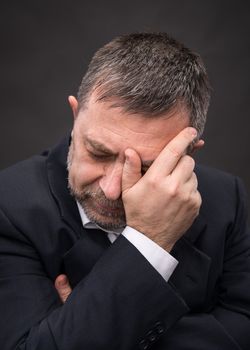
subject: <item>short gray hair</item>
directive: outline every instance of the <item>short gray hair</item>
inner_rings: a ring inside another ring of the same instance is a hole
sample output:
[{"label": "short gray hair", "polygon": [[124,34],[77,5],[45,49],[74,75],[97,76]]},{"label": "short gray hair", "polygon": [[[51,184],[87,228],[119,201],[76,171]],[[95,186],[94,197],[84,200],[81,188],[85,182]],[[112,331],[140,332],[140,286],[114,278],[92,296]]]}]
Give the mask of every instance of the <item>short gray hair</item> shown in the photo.
[{"label": "short gray hair", "polygon": [[210,97],[210,85],[204,64],[200,56],[183,45],[165,33],[136,33],[118,37],[98,50],[93,57],[86,73],[82,80],[77,96],[80,110],[84,107],[92,92],[97,91],[98,101],[116,98],[119,106],[127,112],[144,114],[146,116],[160,116],[174,108],[181,106],[188,111],[190,119],[190,125],[196,128],[200,137],[204,129]]}]

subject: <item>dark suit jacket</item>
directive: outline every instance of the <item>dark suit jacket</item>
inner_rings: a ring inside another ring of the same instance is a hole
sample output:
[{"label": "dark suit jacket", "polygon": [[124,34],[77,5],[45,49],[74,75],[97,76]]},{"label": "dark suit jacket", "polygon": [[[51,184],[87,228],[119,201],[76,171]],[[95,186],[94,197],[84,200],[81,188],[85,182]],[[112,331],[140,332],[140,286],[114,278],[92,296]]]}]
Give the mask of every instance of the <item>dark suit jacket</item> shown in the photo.
[{"label": "dark suit jacket", "polygon": [[[0,350],[63,350],[132,349],[209,350],[250,350],[250,237],[247,231],[244,205],[245,197],[241,182],[236,178],[221,172],[198,166],[196,170],[203,202],[199,217],[181,240],[175,245],[172,254],[180,261],[168,284],[128,240],[121,235],[112,246],[104,249],[83,229],[77,207],[67,189],[66,159],[68,144],[68,139],[50,151],[20,163],[2,172],[0,178]],[[54,287],[54,279],[62,272],[67,273],[74,290],[63,306]]]}]

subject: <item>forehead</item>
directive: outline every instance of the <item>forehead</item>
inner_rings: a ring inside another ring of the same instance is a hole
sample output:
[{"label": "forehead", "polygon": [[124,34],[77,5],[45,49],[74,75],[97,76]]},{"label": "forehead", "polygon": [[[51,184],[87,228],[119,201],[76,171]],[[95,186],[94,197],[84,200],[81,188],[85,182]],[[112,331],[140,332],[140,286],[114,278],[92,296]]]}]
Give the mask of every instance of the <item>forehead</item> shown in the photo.
[{"label": "forehead", "polygon": [[143,152],[144,156],[148,157],[156,156],[164,146],[184,128],[189,125],[188,113],[181,109],[172,111],[157,117],[152,117],[141,114],[133,114],[125,112],[121,107],[114,107],[115,101],[96,102],[93,95],[89,101],[85,109],[80,111],[75,123],[75,128],[82,137],[97,141],[112,148],[116,152],[124,151],[127,148],[133,148],[139,153]]}]

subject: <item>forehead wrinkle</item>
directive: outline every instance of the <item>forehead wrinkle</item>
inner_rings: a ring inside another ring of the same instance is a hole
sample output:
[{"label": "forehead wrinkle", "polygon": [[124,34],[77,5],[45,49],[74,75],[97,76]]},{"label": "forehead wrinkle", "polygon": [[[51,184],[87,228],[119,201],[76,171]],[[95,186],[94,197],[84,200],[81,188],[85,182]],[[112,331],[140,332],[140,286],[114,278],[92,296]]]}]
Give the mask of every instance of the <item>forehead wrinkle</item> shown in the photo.
[{"label": "forehead wrinkle", "polygon": [[[109,148],[104,144],[92,139],[88,137],[86,137],[86,142],[90,144],[92,147],[96,148],[105,152],[113,155],[117,155],[118,154]],[[150,167],[154,161],[155,160],[144,160],[144,162],[141,158],[141,163],[142,167]]]},{"label": "forehead wrinkle", "polygon": [[[146,131],[135,130],[129,125],[123,124],[121,128],[122,132],[120,133],[116,131],[105,126],[106,129],[112,132],[117,135],[122,137],[124,139],[128,140],[130,135],[132,135],[134,137],[143,136],[143,139],[147,138],[147,140],[144,140],[148,142],[152,136],[155,137],[155,135],[153,131],[149,132],[151,131],[144,132]],[[137,127],[138,129],[138,126]]]},{"label": "forehead wrinkle", "polygon": [[[115,151],[108,146],[112,147],[112,143],[110,145],[109,140],[113,141],[112,140],[112,136],[106,135],[101,132],[102,138],[99,142],[99,133],[89,131],[86,136],[87,141],[93,146],[107,153],[114,155],[118,155],[122,151],[124,152],[126,149],[131,148],[137,152],[141,159],[141,165],[146,168],[150,167],[155,160],[151,158],[143,160],[142,156],[145,150],[153,150],[152,156],[155,158],[167,144],[167,140],[161,140],[160,144],[150,144],[150,140],[155,139],[155,136],[153,132],[149,132],[145,133],[145,131],[136,131],[129,127],[130,126],[123,123],[120,133],[120,129],[116,130],[116,129],[108,125],[104,125],[102,129],[106,130],[112,134],[117,136],[122,139],[123,142],[119,145],[123,148],[118,152],[117,150]],[[124,141],[128,141],[128,145],[124,145]],[[136,145],[133,144],[133,140],[136,140]],[[131,139],[130,134],[133,134]],[[116,144],[114,138],[114,145]],[[151,155],[148,154],[146,158]],[[139,137],[143,135],[145,137]]]},{"label": "forehead wrinkle", "polygon": [[[119,137],[124,141],[128,141],[129,144],[131,144],[130,136],[133,134],[132,137],[136,139],[137,142],[140,141],[140,144],[137,145],[138,148],[142,147],[152,149],[156,148],[155,145],[150,145],[149,143],[152,138],[151,136],[155,137],[154,133],[147,133],[138,131],[138,132],[133,130],[126,126],[122,126],[122,130],[127,129],[129,133],[123,132],[119,132],[105,125],[103,128],[106,130]],[[101,143],[102,142],[95,141],[102,145],[108,149],[108,147]],[[133,149],[133,145],[129,145],[125,148],[129,148],[132,147]],[[102,134],[102,138],[106,138],[106,134]],[[142,134],[144,137],[139,139],[137,138],[141,136]],[[93,133],[93,137],[96,137],[95,133]],[[110,139],[110,137],[108,134],[108,138]],[[92,135],[92,131],[90,134]],[[114,153],[112,150],[110,151]]]},{"label": "forehead wrinkle", "polygon": [[[133,136],[138,135],[143,135],[146,137],[155,136],[154,132],[152,131],[144,132],[146,131],[135,130],[131,127],[131,123],[130,122],[125,120],[125,118],[121,117],[120,116],[121,123],[119,123],[119,125],[121,130],[120,134],[119,132],[114,130],[107,125],[104,125],[104,128],[113,133],[125,139],[126,139],[130,138],[126,135],[132,134]],[[139,119],[138,116],[137,119]],[[137,127],[138,129],[138,126]]]},{"label": "forehead wrinkle", "polygon": [[105,125],[104,128],[114,134],[126,140],[129,138],[127,137],[126,133],[122,134],[124,133],[119,133],[119,132],[114,130],[110,128]]},{"label": "forehead wrinkle", "polygon": [[144,135],[146,137],[154,136],[154,132],[150,131],[152,132],[148,131],[148,132],[137,130],[139,131],[136,131],[131,128],[129,122],[128,125],[124,125],[123,127],[127,129],[130,133],[138,135]]}]

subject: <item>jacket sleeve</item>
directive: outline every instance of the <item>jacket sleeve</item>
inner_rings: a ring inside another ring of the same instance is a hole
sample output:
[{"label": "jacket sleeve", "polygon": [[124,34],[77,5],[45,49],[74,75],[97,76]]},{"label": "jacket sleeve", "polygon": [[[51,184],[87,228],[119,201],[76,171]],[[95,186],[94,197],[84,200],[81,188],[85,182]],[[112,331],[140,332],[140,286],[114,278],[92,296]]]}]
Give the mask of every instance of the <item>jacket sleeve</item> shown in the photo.
[{"label": "jacket sleeve", "polygon": [[[164,348],[174,350],[174,349],[183,350],[191,349],[196,350],[236,349],[246,350],[250,349],[250,235],[246,218],[245,192],[240,181],[236,178],[236,187],[237,207],[234,222],[228,227],[224,249],[219,252],[223,255],[223,265],[221,274],[216,285],[216,289],[213,294],[216,295],[211,306],[202,312],[191,312],[183,316],[166,334],[164,338]],[[190,245],[188,249],[198,251],[194,246]],[[196,263],[193,268],[199,269]],[[188,256],[191,258],[190,251]]]},{"label": "jacket sleeve", "polygon": [[[0,308],[1,312],[0,323],[0,344],[2,350],[38,350],[127,349],[139,349],[198,350],[214,350],[218,349],[237,350],[249,350],[250,342],[250,292],[249,232],[247,231],[243,196],[241,188],[237,181],[237,209],[234,222],[228,229],[223,256],[223,271],[216,287],[216,298],[211,308],[202,311],[191,308],[188,299],[173,281],[166,283],[141,254],[122,236],[105,252],[92,269],[76,286],[65,304],[61,305],[52,281],[46,275],[41,260],[32,243],[8,219],[4,213],[0,212]],[[182,247],[183,265],[191,261],[194,273],[199,266],[204,265],[204,271],[208,270],[208,257],[189,242]],[[184,280],[184,275],[180,274],[180,280]]]},{"label": "jacket sleeve", "polygon": [[[0,350],[43,350],[122,349],[145,348],[145,339],[149,338],[152,344],[184,314],[189,310],[184,301],[168,283],[158,274],[141,254],[122,236],[106,251],[94,266],[89,274],[78,283],[65,304],[61,305],[52,281],[47,277],[39,257],[32,243],[26,239],[25,234],[17,230],[1,211],[0,216],[0,307],[1,311],[0,324]],[[152,337],[152,330],[156,336]]]}]

